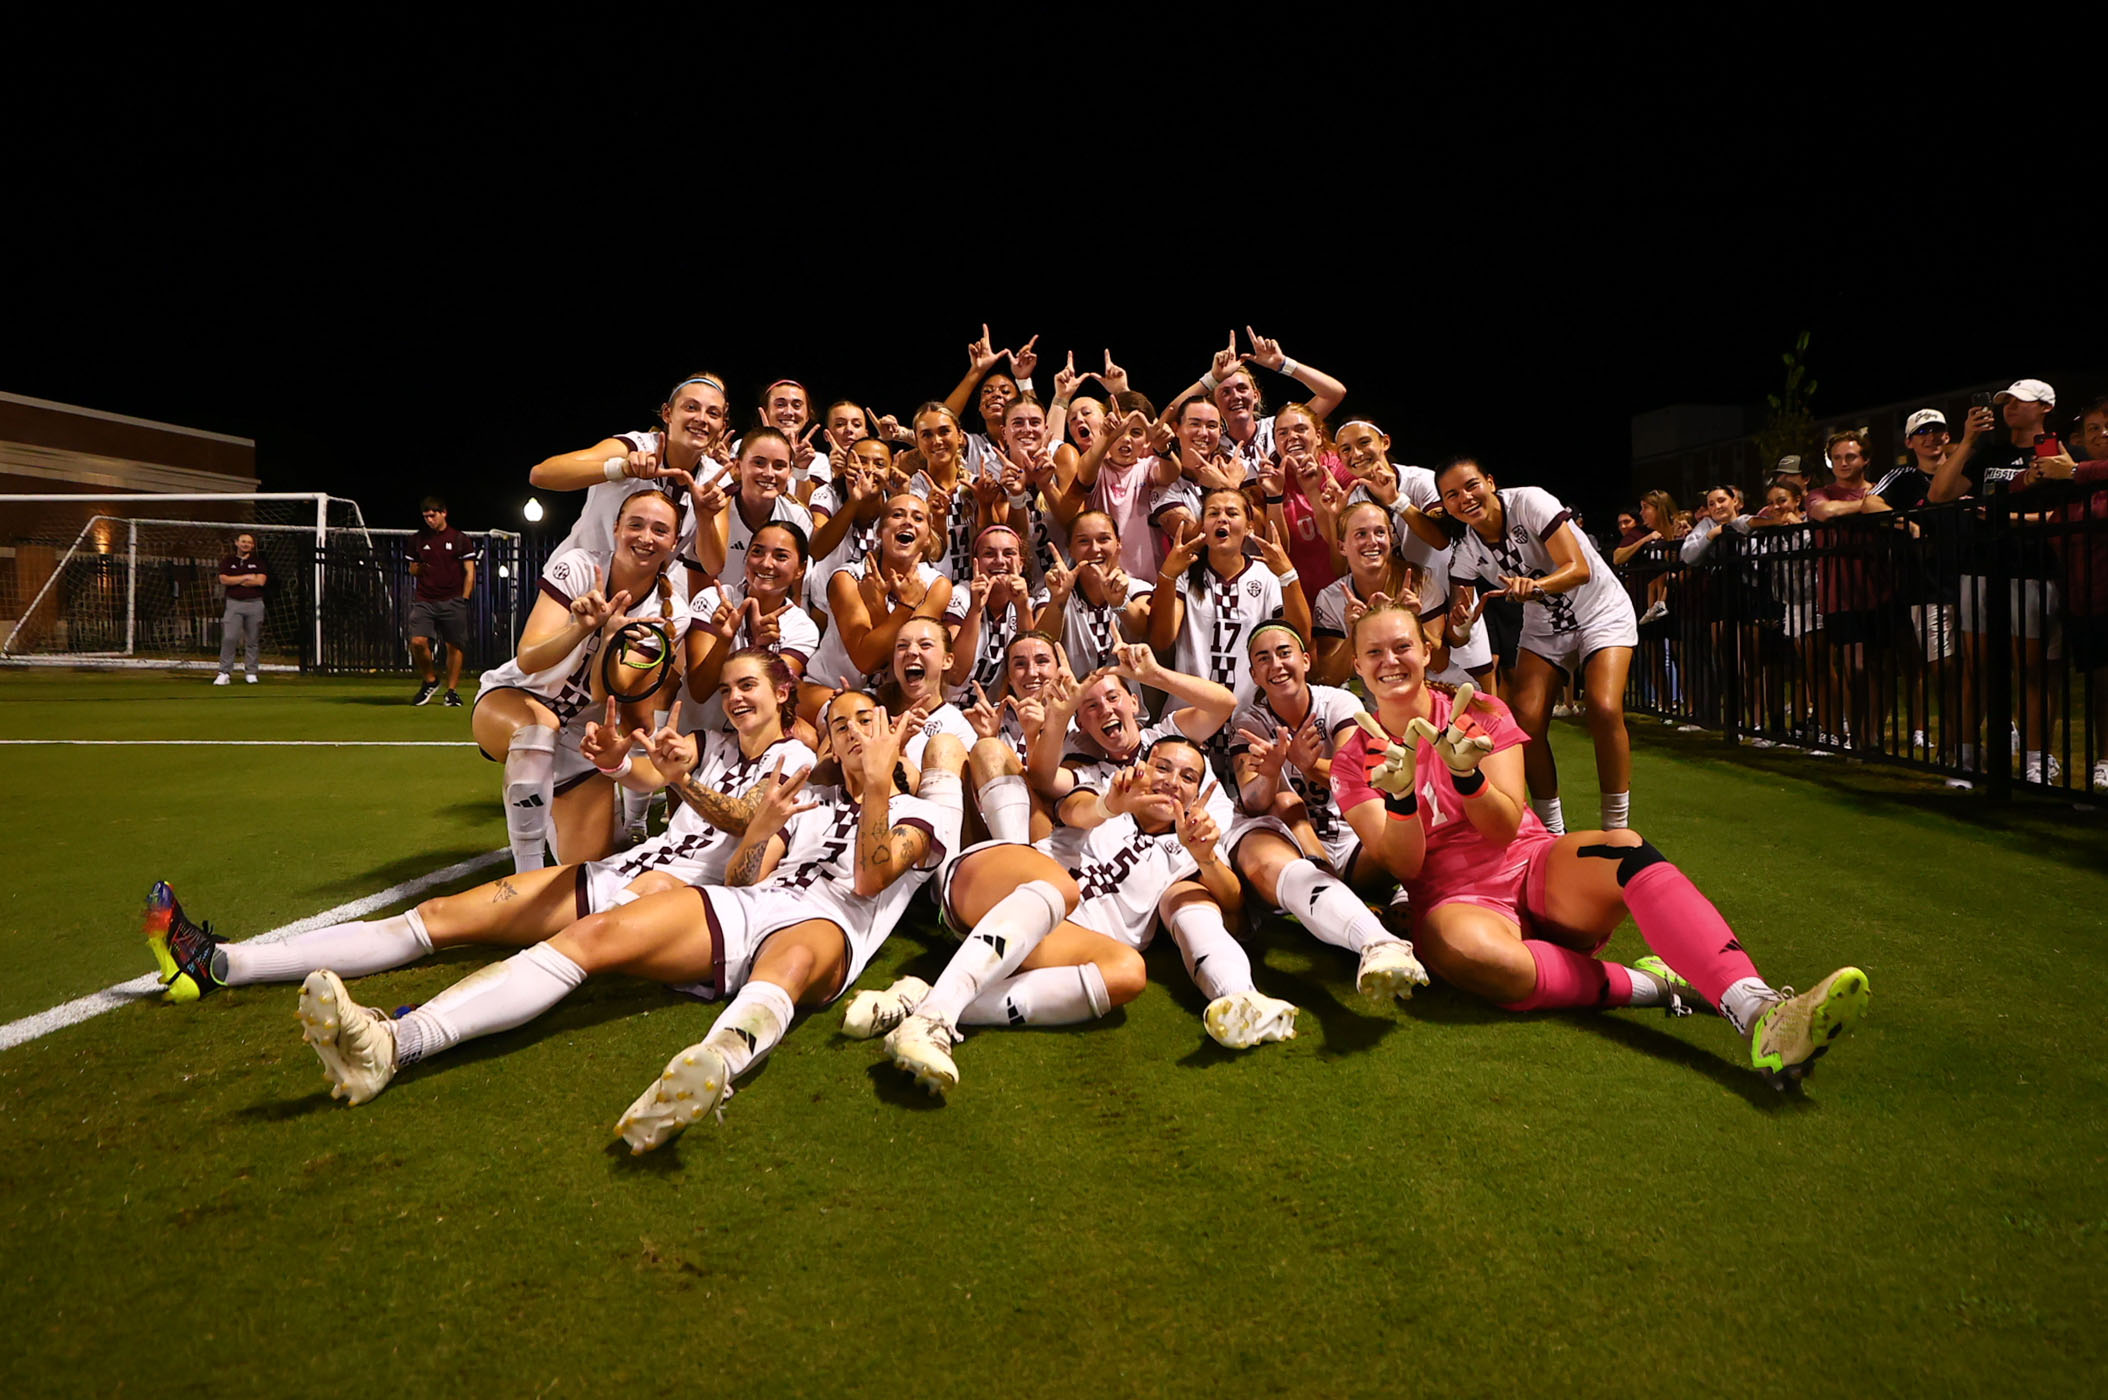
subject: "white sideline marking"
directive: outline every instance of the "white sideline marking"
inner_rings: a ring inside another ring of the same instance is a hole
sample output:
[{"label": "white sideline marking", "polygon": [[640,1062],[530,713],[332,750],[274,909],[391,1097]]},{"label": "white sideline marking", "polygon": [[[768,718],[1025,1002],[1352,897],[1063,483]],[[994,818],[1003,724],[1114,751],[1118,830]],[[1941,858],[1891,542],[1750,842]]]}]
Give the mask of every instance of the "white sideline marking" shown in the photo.
[{"label": "white sideline marking", "polygon": [[[435,886],[445,884],[510,857],[510,848],[488,852],[245,940],[250,943],[274,942],[357,918],[405,900]],[[0,1026],[0,1052],[131,1003],[159,990],[158,973],[149,973],[47,1010]]]},{"label": "white sideline marking", "polygon": [[283,741],[174,739],[168,740],[48,739],[11,739],[0,739],[0,745],[18,746],[251,746],[290,747],[475,747],[474,741],[331,741],[287,740]]}]

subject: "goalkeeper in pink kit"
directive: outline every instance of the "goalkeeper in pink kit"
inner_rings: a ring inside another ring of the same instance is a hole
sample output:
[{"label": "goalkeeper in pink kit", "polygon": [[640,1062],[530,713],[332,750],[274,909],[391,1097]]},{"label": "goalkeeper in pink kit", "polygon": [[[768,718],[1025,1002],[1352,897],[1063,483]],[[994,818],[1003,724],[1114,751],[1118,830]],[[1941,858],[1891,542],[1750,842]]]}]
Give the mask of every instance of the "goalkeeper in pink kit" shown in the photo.
[{"label": "goalkeeper in pink kit", "polygon": [[[1410,892],[1415,946],[1430,972],[1510,1010],[1649,1006],[1717,1012],[1749,1040],[1751,1065],[1781,1090],[1805,1077],[1832,1042],[1862,1016],[1870,999],[1866,975],[1855,967],[1841,968],[1801,995],[1767,984],[1725,920],[1680,870],[1631,829],[1552,835],[1528,806],[1523,771],[1524,734],[1503,703],[1462,686],[1454,696],[1423,683],[1428,647],[1412,611],[1387,605],[1359,618],[1350,640],[1354,661],[1377,715],[1354,740],[1343,737],[1330,770],[1336,803],[1364,845]],[[1629,967],[1595,957],[1629,912],[1654,953]]]}]

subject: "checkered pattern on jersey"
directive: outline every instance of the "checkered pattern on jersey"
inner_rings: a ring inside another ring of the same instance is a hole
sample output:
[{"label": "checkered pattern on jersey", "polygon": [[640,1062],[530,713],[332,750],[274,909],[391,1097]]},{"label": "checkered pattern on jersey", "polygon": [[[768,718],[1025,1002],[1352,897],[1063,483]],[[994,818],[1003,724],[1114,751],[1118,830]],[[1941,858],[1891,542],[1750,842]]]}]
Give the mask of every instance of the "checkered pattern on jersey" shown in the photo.
[{"label": "checkered pattern on jersey", "polygon": [[859,808],[843,795],[835,799],[825,844],[817,856],[802,863],[789,875],[771,882],[782,888],[803,889],[837,874],[837,866],[854,841],[859,818]]},{"label": "checkered pattern on jersey", "polygon": [[[1524,527],[1516,523],[1503,497],[1503,515],[1508,524],[1499,538],[1489,545],[1503,575],[1539,579],[1546,576],[1547,570],[1526,566],[1521,549],[1531,538]],[[1573,601],[1567,594],[1547,594],[1540,600],[1552,631],[1558,635],[1579,629]],[[1563,517],[1554,528],[1565,528]]]},{"label": "checkered pattern on jersey", "polygon": [[1162,838],[1136,828],[1129,840],[1112,854],[1091,863],[1075,875],[1081,898],[1085,901],[1111,893],[1123,883]]}]

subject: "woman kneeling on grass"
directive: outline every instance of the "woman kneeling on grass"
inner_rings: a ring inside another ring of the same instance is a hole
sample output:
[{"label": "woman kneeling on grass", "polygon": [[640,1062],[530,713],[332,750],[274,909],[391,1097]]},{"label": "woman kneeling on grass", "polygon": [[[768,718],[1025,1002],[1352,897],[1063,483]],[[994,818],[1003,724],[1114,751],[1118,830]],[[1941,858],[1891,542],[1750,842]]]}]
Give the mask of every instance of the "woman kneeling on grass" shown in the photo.
[{"label": "woman kneeling on grass", "polygon": [[430,899],[400,916],[339,924],[270,944],[229,942],[188,919],[165,881],[150,893],[146,932],[170,1002],[187,1002],[226,986],[293,981],[325,968],[353,978],[404,966],[440,949],[465,945],[529,946],[556,935],[585,913],[606,912],[648,894],[721,882],[758,797],[753,792],[775,765],[795,770],[813,767],[815,752],[788,734],[795,712],[795,682],[780,656],[749,648],[724,661],[717,690],[727,727],[706,735],[679,735],[681,700],[644,755],[630,753],[634,734],[621,728],[611,700],[603,724],[587,724],[582,752],[596,767],[633,791],[671,787],[683,798],[664,833],[624,853],[599,860],[516,873],[461,893]]},{"label": "woman kneeling on grass", "polygon": [[934,739],[919,794],[907,792],[899,752],[920,718],[911,714],[889,723],[870,696],[849,692],[830,703],[823,717],[824,740],[838,771],[819,770],[826,785],[805,792],[810,769],[772,772],[729,866],[728,886],[657,893],[579,921],[547,941],[472,975],[396,1021],[354,1004],[334,971],[317,971],[301,987],[299,1019],[332,1084],[332,1095],[358,1105],[374,1097],[404,1068],[467,1039],[517,1027],[551,1009],[593,972],[624,972],[710,999],[737,993],[702,1041],[680,1052],[619,1120],[619,1134],[639,1153],[657,1146],[724,1103],[735,1080],[780,1041],[799,1005],[826,1005],[851,985],[893,929],[909,900],[955,843],[960,822],[959,755],[943,754],[949,738]]},{"label": "woman kneeling on grass", "polygon": [[[1866,975],[1850,966],[1831,973],[1805,995],[1771,989],[1723,918],[1677,867],[1629,828],[1552,836],[1525,801],[1521,729],[1500,702],[1460,687],[1453,697],[1423,684],[1427,650],[1416,615],[1394,605],[1369,609],[1353,628],[1356,665],[1389,740],[1366,735],[1340,745],[1329,774],[1338,805],[1362,842],[1410,891],[1416,946],[1431,971],[1460,988],[1512,1010],[1659,1005],[1678,1011],[1691,1002],[1716,1010],[1750,1041],[1751,1064],[1778,1089],[1806,1077],[1817,1057],[1864,1013],[1869,999]],[[1595,958],[1629,911],[1657,956],[1628,967]]]}]

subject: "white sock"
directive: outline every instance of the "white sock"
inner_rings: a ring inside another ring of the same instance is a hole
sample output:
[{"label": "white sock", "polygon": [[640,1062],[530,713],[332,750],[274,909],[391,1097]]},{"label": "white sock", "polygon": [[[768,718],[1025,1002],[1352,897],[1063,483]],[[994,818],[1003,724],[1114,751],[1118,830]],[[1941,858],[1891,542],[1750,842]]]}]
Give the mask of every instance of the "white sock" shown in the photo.
[{"label": "white sock", "polygon": [[1376,916],[1340,878],[1323,872],[1309,859],[1298,859],[1283,869],[1276,883],[1281,908],[1296,916],[1313,935],[1326,942],[1359,953],[1372,944],[1403,941],[1386,931]]},{"label": "white sock", "polygon": [[1722,994],[1718,1007],[1722,1014],[1740,1034],[1748,1035],[1755,1020],[1770,1005],[1779,999],[1779,995],[1760,978],[1748,977],[1731,984]]},{"label": "white sock", "polygon": [[542,725],[525,725],[514,731],[504,763],[504,797],[509,840],[517,873],[545,867],[544,845],[550,826],[557,730]]},{"label": "white sock", "polygon": [[1566,832],[1560,798],[1555,797],[1547,799],[1531,799],[1530,806],[1548,830],[1555,835],[1564,835]]},{"label": "white sock", "polygon": [[472,974],[393,1023],[398,1047],[397,1066],[405,1066],[466,1040],[517,1027],[549,1010],[585,980],[585,969],[545,942]]},{"label": "white sock", "polygon": [[1030,842],[1031,799],[1026,781],[1021,775],[1009,774],[994,778],[976,790],[979,807],[991,837],[995,840],[1025,844]]},{"label": "white sock", "polygon": [[330,969],[349,979],[403,966],[434,950],[420,915],[414,910],[387,919],[338,924],[273,943],[232,943],[215,950],[212,974],[227,986],[299,980],[315,970]]},{"label": "white sock", "polygon": [[766,1056],[781,1039],[795,1014],[794,1003],[785,988],[756,979],[743,986],[719,1016],[702,1043],[724,1056],[729,1076],[738,1077]]},{"label": "white sock", "polygon": [[1102,972],[1094,963],[1077,966],[1043,968],[1024,972],[991,985],[960,1013],[960,1024],[988,1026],[1051,1026],[1080,1024],[1108,1015],[1112,1005]]},{"label": "white sock", "polygon": [[1976,744],[1964,742],[1960,746],[1960,767],[1966,770],[1974,770],[1976,766]]},{"label": "white sock", "polygon": [[1226,995],[1255,990],[1248,953],[1228,932],[1221,909],[1209,900],[1190,900],[1174,911],[1166,923],[1193,981],[1210,1002]]},{"label": "white sock", "polygon": [[990,908],[963,943],[915,1012],[955,1027],[965,1008],[980,997],[982,990],[1015,973],[1022,961],[1066,916],[1066,903],[1058,890],[1046,881],[1034,880],[1022,884]]},{"label": "white sock", "polygon": [[1601,829],[1608,830],[1624,829],[1629,827],[1630,792],[1600,794]]},{"label": "white sock", "polygon": [[1667,1004],[1669,992],[1667,984],[1645,971],[1626,965],[1625,969],[1631,985],[1631,996],[1627,1005],[1635,1007],[1649,1007]]}]

